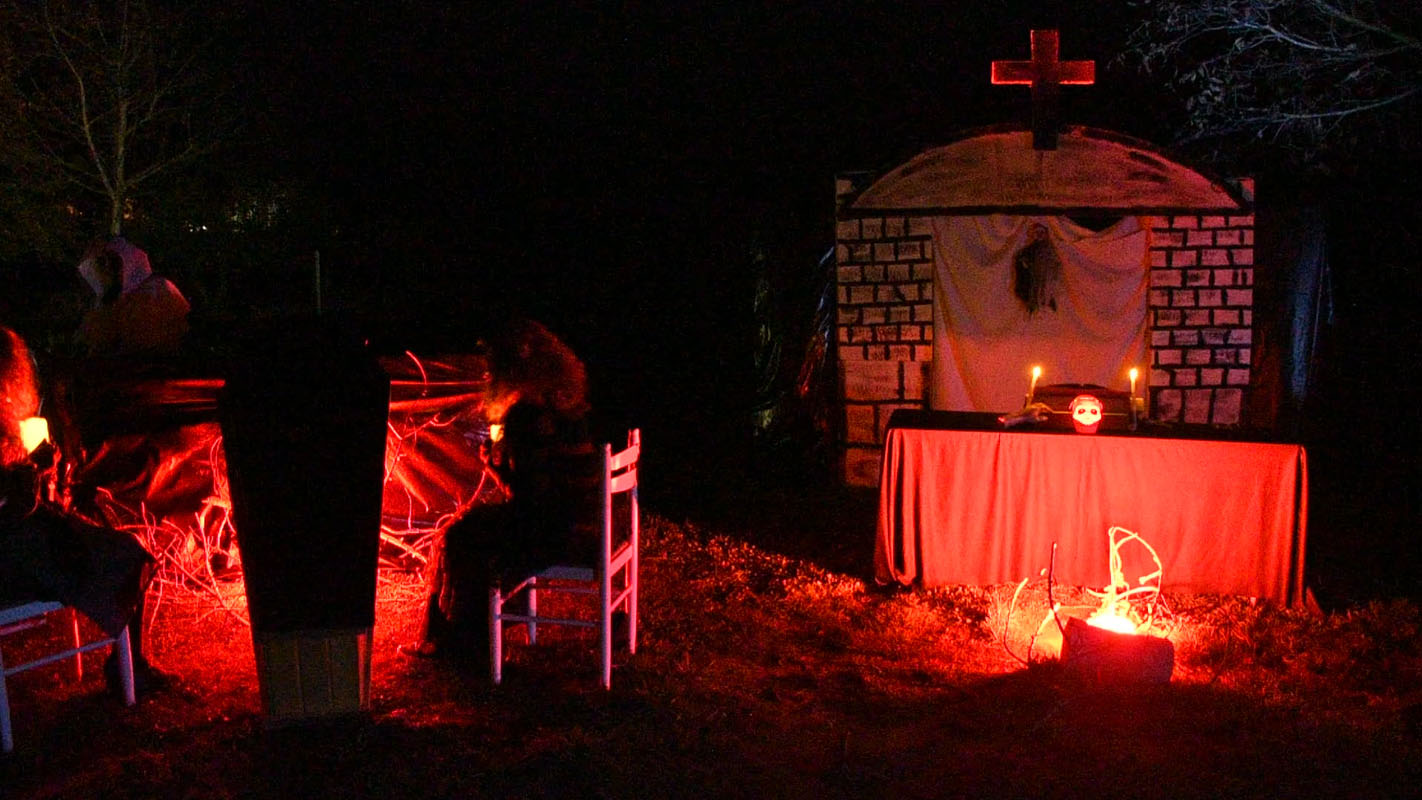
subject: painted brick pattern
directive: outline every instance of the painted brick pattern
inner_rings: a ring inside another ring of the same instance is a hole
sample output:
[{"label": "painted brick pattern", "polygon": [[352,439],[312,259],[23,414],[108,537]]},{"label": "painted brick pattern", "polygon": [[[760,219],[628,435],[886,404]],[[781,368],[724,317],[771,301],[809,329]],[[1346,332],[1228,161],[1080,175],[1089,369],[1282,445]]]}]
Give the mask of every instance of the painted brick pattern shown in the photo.
[{"label": "painted brick pattern", "polygon": [[[847,483],[871,486],[878,483],[878,462],[889,417],[898,408],[922,408],[926,403],[927,371],[932,360],[933,312],[933,256],[931,231],[926,218],[901,216],[839,218],[836,233],[836,270],[837,288],[836,347],[839,359],[839,377],[844,403],[844,476]],[[836,180],[836,193],[839,204],[869,184],[875,176],[851,173]]]},{"label": "painted brick pattern", "polygon": [[1156,420],[1208,424],[1237,424],[1242,421],[1243,391],[1249,385],[1253,350],[1254,216],[1199,215],[1153,218],[1150,256],[1150,287],[1148,297],[1151,405],[1150,416]]}]

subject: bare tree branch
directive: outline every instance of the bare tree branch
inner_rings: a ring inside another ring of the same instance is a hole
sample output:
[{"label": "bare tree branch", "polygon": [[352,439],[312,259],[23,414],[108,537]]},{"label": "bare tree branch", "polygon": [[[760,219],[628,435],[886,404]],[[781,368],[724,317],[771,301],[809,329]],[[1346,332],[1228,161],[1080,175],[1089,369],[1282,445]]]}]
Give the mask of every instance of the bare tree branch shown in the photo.
[{"label": "bare tree branch", "polygon": [[204,51],[211,38],[201,31],[214,12],[202,4],[186,5],[158,0],[121,0],[115,3],[91,4],[82,0],[0,0],[0,54],[12,68],[0,73],[0,129],[14,133],[0,139],[0,162],[23,163],[51,172],[85,196],[94,196],[104,205],[105,227],[111,234],[120,232],[128,205],[145,184],[216,148],[229,128],[217,112],[221,95]]},{"label": "bare tree branch", "polygon": [[1376,0],[1138,0],[1132,4],[1144,10],[1146,18],[1129,37],[1126,59],[1147,72],[1163,72],[1184,101],[1186,116],[1179,126],[1180,143],[1211,143],[1219,150],[1250,141],[1267,141],[1293,151],[1304,162],[1338,154],[1343,142],[1366,138],[1401,148],[1415,137],[1417,103],[1422,87],[1422,41],[1416,34],[1420,14],[1414,8],[1401,17],[1387,17]]}]

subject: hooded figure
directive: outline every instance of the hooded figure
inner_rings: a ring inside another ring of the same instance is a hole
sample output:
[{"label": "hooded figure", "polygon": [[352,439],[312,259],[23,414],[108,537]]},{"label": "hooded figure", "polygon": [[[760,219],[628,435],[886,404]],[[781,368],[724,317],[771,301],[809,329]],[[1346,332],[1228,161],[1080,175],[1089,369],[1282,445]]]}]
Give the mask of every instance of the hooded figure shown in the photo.
[{"label": "hooded figure", "polygon": [[188,301],[171,281],[153,273],[147,253],[118,236],[89,248],[77,269],[96,296],[95,306],[85,314],[77,334],[80,351],[89,356],[160,355],[175,353],[187,332]]}]

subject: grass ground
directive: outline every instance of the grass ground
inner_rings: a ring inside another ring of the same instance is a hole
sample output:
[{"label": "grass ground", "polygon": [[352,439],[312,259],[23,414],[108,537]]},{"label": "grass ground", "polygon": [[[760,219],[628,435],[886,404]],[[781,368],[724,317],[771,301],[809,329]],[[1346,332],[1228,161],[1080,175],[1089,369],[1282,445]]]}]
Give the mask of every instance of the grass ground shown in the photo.
[{"label": "grass ground", "polygon": [[370,714],[364,721],[268,729],[261,713],[249,634],[239,615],[221,611],[212,595],[169,593],[159,606],[149,645],[153,660],[177,678],[176,685],[126,709],[104,693],[95,655],[82,683],[57,666],[11,678],[17,750],[0,761],[0,794],[7,798],[182,797],[804,798],[877,797],[1396,797],[1417,796],[1422,767],[1422,613],[1410,600],[1375,601],[1321,614],[1257,606],[1237,598],[1169,597],[1165,628],[1176,650],[1171,683],[1149,687],[1095,684],[1066,674],[1052,660],[1020,663],[1047,607],[1041,587],[997,586],[887,592],[864,582],[874,508],[869,495],[766,491],[713,514],[649,508],[645,524],[643,626],[637,654],[618,656],[610,693],[598,689],[588,635],[556,630],[535,648],[513,644],[504,686],[492,689],[482,671],[402,659],[394,646],[414,636],[420,609],[418,578],[389,570],[382,574],[377,612]]}]

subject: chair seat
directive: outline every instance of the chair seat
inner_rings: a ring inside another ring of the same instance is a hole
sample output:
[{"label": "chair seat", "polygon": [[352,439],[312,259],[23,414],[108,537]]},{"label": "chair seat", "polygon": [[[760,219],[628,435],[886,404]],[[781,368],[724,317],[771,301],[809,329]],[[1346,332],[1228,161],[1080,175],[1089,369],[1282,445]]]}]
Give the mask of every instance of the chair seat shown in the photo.
[{"label": "chair seat", "polygon": [[6,633],[8,626],[60,610],[64,607],[61,603],[49,601],[37,601],[0,609],[0,634]]},{"label": "chair seat", "polygon": [[591,567],[586,567],[559,565],[547,568],[537,573],[539,579],[576,581],[581,582],[588,582],[593,580],[595,576],[595,570]]}]

